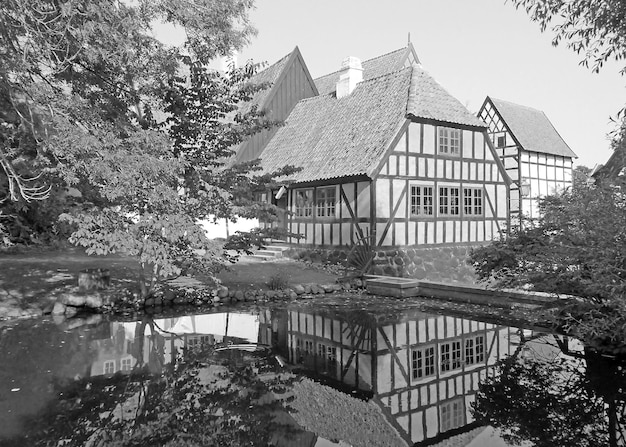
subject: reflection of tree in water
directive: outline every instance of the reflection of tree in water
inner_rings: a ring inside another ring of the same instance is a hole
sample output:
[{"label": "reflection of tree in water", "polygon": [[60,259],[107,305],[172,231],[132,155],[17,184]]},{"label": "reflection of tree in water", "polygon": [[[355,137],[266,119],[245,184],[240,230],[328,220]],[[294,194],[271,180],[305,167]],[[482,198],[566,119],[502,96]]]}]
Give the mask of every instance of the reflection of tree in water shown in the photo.
[{"label": "reflection of tree in water", "polygon": [[590,349],[585,349],[584,353],[570,353],[564,344],[558,343],[563,355],[548,360],[520,355],[521,349],[513,355],[498,362],[496,375],[488,378],[480,385],[472,412],[479,422],[491,425],[501,430],[504,439],[516,445],[528,440],[537,446],[611,446],[626,445],[626,397],[624,393],[625,373],[623,359],[607,356]]},{"label": "reflection of tree in water", "polygon": [[[131,374],[118,373],[110,377],[99,376],[55,385],[59,398],[29,422],[30,434],[23,441],[28,445],[56,445],[62,439],[64,446],[164,445],[173,446],[275,445],[277,431],[283,437],[298,436],[296,428],[282,416],[280,397],[294,376],[274,374],[275,360],[269,352],[220,354],[210,345],[204,345],[197,349],[184,349],[172,364],[163,365],[162,344],[155,330],[145,337],[146,328],[154,329],[154,322],[146,319],[137,323],[133,351],[137,363]],[[150,343],[150,349],[144,350],[144,342]]]}]

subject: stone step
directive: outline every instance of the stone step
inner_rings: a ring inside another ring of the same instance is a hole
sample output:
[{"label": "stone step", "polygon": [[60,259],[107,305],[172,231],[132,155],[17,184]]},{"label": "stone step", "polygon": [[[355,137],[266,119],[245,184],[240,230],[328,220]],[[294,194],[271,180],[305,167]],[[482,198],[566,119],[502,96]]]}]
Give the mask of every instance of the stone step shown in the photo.
[{"label": "stone step", "polygon": [[272,260],[277,259],[275,256],[271,255],[266,255],[261,253],[258,253],[254,254],[245,256],[250,259],[254,259],[262,261]]}]

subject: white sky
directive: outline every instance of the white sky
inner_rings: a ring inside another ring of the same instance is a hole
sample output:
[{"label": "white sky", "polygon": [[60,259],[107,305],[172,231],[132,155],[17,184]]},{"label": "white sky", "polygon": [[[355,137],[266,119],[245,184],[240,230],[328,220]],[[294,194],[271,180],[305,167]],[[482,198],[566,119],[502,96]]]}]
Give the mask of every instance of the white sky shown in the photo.
[{"label": "white sky", "polygon": [[541,34],[537,24],[532,23],[525,12],[502,0],[306,0],[257,0],[256,7],[249,16],[259,33],[239,55],[240,62],[250,59],[259,62],[273,63],[298,46],[311,73],[314,78],[339,69],[342,58],[355,56],[364,60],[393,51],[406,45],[408,33],[424,68],[445,88],[473,112],[477,111],[487,95],[543,110],[566,142],[579,157],[575,163],[592,167],[597,163],[604,163],[611,154],[607,133],[615,128],[610,119],[624,106],[626,78],[619,75],[620,65],[609,62],[598,75],[579,65],[580,56],[563,46],[555,47],[551,45],[552,32]]}]

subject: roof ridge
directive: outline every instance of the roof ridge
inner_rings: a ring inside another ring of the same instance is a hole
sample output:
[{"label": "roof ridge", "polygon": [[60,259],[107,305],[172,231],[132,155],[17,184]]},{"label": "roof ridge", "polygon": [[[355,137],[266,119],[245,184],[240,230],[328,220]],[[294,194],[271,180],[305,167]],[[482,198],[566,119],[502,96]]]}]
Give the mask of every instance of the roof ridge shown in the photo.
[{"label": "roof ridge", "polygon": [[[405,46],[378,56],[365,60],[361,62],[362,64],[367,63],[372,61],[389,55],[400,51],[408,49],[408,48],[409,47]],[[333,75],[342,71],[341,69],[314,78],[314,81],[323,78]]]}]

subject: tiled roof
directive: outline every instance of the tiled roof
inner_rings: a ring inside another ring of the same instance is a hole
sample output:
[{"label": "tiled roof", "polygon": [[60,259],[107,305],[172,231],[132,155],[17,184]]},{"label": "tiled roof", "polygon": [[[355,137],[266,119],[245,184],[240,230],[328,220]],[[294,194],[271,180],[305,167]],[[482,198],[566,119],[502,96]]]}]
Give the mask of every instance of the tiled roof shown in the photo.
[{"label": "tiled roof", "polygon": [[261,157],[263,168],[268,172],[287,165],[302,166],[303,170],[288,177],[295,182],[305,182],[361,175],[372,177],[389,145],[409,115],[453,124],[486,127],[484,123],[474,116],[418,66],[414,65],[380,77],[363,81],[347,96],[338,99],[333,95],[319,96],[300,101],[265,149]]},{"label": "tiled roof", "polygon": [[[375,58],[362,62],[363,74],[363,80],[373,79],[392,72],[396,71],[401,68],[407,55],[409,49],[405,47]],[[318,78],[314,80],[320,95],[324,95],[335,92],[337,83],[339,79],[340,71],[337,71]]]},{"label": "tiled roof", "polygon": [[489,97],[489,99],[504,121],[516,140],[517,140],[524,150],[568,157],[577,157],[576,155],[565,142],[547,117],[544,112],[536,109]]},{"label": "tiled roof", "polygon": [[262,155],[262,165],[267,172],[286,165],[303,166],[303,170],[289,177],[297,182],[302,182],[358,175],[371,175],[406,115],[406,107],[412,68],[407,68],[391,74],[359,83],[351,94],[339,99],[332,95],[318,96],[300,101],[265,149]]},{"label": "tiled roof", "polygon": [[415,66],[413,72],[409,102],[407,109],[407,113],[418,118],[429,119],[457,124],[487,128],[487,126],[484,122],[472,114],[454,97],[447,92],[438,82],[419,66]]}]

